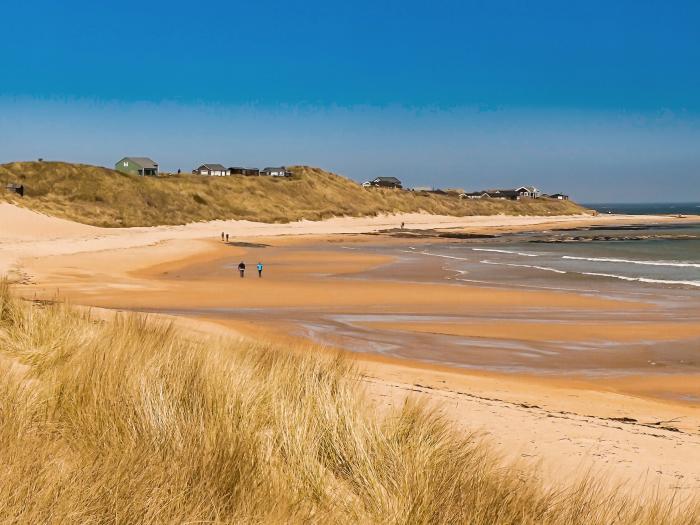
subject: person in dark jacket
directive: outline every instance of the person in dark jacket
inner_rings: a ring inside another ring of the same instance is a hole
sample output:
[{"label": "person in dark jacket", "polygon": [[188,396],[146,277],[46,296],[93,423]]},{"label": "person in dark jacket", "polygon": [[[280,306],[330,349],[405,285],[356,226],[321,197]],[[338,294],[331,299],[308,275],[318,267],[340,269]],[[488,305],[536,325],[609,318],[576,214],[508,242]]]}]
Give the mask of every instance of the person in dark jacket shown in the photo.
[{"label": "person in dark jacket", "polygon": [[244,278],[244,274],[246,267],[245,263],[242,261],[241,261],[238,266],[238,268],[240,275],[241,278]]}]

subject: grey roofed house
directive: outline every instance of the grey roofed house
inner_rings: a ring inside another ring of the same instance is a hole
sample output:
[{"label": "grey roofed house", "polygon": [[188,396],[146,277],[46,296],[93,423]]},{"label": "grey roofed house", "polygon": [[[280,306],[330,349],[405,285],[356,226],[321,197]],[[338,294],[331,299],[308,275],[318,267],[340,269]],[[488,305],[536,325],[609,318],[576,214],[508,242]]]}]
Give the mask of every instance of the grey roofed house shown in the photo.
[{"label": "grey roofed house", "polygon": [[565,194],[558,193],[547,196],[550,198],[560,200],[569,200],[569,196]]},{"label": "grey roofed house", "polygon": [[369,181],[370,185],[375,187],[396,188],[402,188],[402,183],[398,178],[394,177],[377,177]]},{"label": "grey roofed house", "polygon": [[462,193],[458,196],[461,198],[474,199],[488,198],[490,197],[489,193],[482,191],[479,191],[475,192],[468,192]]},{"label": "grey roofed house", "polygon": [[206,164],[202,166],[204,166],[211,170],[221,171],[225,171],[226,169],[223,165],[219,164]]},{"label": "grey roofed house", "polygon": [[483,193],[487,193],[489,198],[500,199],[515,200],[519,200],[521,196],[519,192],[516,190],[496,189],[498,190],[489,190]]},{"label": "grey roofed house", "polygon": [[263,175],[277,177],[287,177],[291,176],[291,172],[287,171],[285,165],[280,167],[266,167],[260,170],[260,175]]},{"label": "grey roofed house", "polygon": [[521,197],[525,197],[536,198],[540,197],[541,193],[536,187],[532,186],[522,186],[515,189],[518,191]]},{"label": "grey roofed house", "polygon": [[124,157],[115,164],[115,170],[123,173],[140,175],[143,176],[158,176],[158,164],[150,158],[144,157]]},{"label": "grey roofed house", "polygon": [[204,164],[193,170],[193,173],[201,175],[214,176],[224,176],[228,174],[227,169],[223,165],[214,163],[207,163],[209,164]]}]

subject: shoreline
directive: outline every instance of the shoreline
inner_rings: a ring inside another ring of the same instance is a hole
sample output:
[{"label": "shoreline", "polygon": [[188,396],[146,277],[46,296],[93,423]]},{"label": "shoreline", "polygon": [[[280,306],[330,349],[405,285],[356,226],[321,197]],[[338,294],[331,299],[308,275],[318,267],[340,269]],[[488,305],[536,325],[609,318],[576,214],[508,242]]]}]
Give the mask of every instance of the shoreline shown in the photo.
[{"label": "shoreline", "polygon": [[[487,283],[461,283],[456,287],[444,269],[434,268],[444,274],[438,279],[401,275],[396,279],[396,265],[388,267],[391,275],[375,269],[392,263],[396,255],[362,253],[362,247],[377,245],[406,246],[408,239],[370,233],[279,235],[239,237],[251,242],[234,241],[225,246],[219,242],[198,237],[203,224],[193,225],[194,231],[183,233],[181,228],[125,229],[115,236],[95,236],[94,227],[85,242],[100,244],[99,248],[74,242],[74,228],[83,226],[58,219],[56,230],[69,227],[71,235],[59,234],[49,240],[24,240],[17,242],[0,241],[4,248],[12,244],[24,248],[39,245],[30,258],[14,268],[28,292],[48,297],[60,291],[61,295],[76,303],[110,308],[168,312],[178,310],[193,317],[206,317],[206,309],[229,308],[244,314],[244,308],[263,308],[272,313],[281,308],[328,308],[336,303],[336,296],[341,295],[343,307],[364,308],[371,304],[381,305],[385,297],[402,297],[393,312],[413,314],[410,324],[384,317],[354,324],[356,328],[392,330],[413,337],[423,334],[495,338],[501,341],[497,325],[488,324],[488,318],[503,307],[528,308],[521,313],[511,311],[509,318],[517,327],[519,344],[538,341],[541,336],[531,323],[523,324],[517,318],[530,318],[532,308],[573,310],[572,318],[558,320],[557,339],[596,341],[606,337],[605,330],[597,329],[595,323],[603,322],[587,312],[630,310],[636,318],[650,305],[628,298],[597,296],[574,290],[532,287],[519,289]],[[218,257],[233,257],[257,250],[269,257],[264,247],[283,250],[284,277],[274,284],[274,293],[249,295],[243,303],[217,289],[229,271],[207,273]],[[526,226],[518,218],[501,217],[492,228],[508,231],[539,231],[553,229],[549,218],[528,217]],[[453,314],[466,306],[477,307],[488,315],[483,319],[475,318],[460,326],[448,319],[427,321],[415,316],[415,307],[438,316]],[[698,327],[658,323],[645,331],[654,340],[660,340],[653,331],[668,334],[676,330],[695,336]],[[658,223],[659,217],[615,217],[614,224]],[[582,227],[580,217],[557,218],[556,225],[560,230]],[[635,337],[635,327],[618,323],[615,337],[621,341]],[[452,363],[453,368],[468,372],[485,368]],[[430,231],[444,218],[429,222],[430,216],[420,216]],[[579,337],[567,337],[567,326],[578,327]],[[435,242],[433,237],[409,240],[411,244]],[[312,266],[315,260],[328,271],[314,272]],[[370,224],[375,227],[392,218],[381,217]],[[492,217],[471,218],[478,223],[499,219]],[[306,337],[316,342],[344,348],[329,341]],[[584,223],[600,223],[599,217],[587,217]],[[348,251],[330,255],[339,245]],[[395,357],[414,360],[416,355],[406,354]],[[413,305],[408,310],[400,304],[407,300]],[[349,228],[334,223],[333,230]],[[498,373],[518,373],[517,367],[509,372],[494,370]],[[289,322],[282,316],[273,322]],[[109,270],[101,275],[93,269]],[[439,296],[440,306],[435,304],[434,296]],[[562,371],[573,364],[564,362]],[[638,376],[638,370],[626,375]],[[360,355],[367,351],[355,348]],[[440,243],[453,241],[440,238]],[[333,276],[332,285],[326,276]],[[5,258],[11,250],[4,249]],[[610,223],[608,215],[603,222]]]},{"label": "shoreline", "polygon": [[[41,221],[40,235],[28,229],[11,240],[0,234],[0,269],[13,267],[20,283],[15,289],[26,298],[60,297],[78,305],[135,310],[164,306],[172,309],[179,303],[195,307],[263,307],[269,320],[239,318],[237,322],[184,316],[174,321],[186,331],[208,330],[298,346],[307,340],[286,331],[294,321],[270,318],[273,308],[320,309],[326,311],[341,298],[344,307],[382,312],[390,296],[392,312],[410,312],[417,307],[430,309],[438,314],[471,307],[494,313],[512,304],[596,313],[622,308],[641,313],[649,310],[630,301],[588,297],[569,292],[507,290],[451,284],[407,284],[345,278],[392,262],[392,258],[361,250],[370,243],[398,245],[425,241],[370,235],[396,220],[384,217],[364,222],[335,220],[331,224],[291,225],[258,225],[245,229],[238,223],[227,225],[240,228],[228,246],[217,240],[223,223],[106,232],[72,223]],[[461,369],[392,356],[352,354],[366,378],[365,385],[377,407],[399,403],[407,394],[425,399],[466,432],[477,431],[490,438],[507,457],[522,457],[542,464],[544,479],[561,480],[562,465],[575,471],[585,464],[599,470],[612,469],[615,479],[639,479],[643,475],[666,490],[680,485],[681,492],[700,489],[700,469],[686,463],[689,456],[700,456],[700,411],[690,402],[653,397],[664,385],[643,375],[603,383],[576,378],[532,376]],[[421,229],[461,228],[470,232],[542,229],[601,224],[597,218],[564,218],[553,223],[547,218],[528,219],[526,224],[508,217],[458,221],[419,216]],[[277,249],[281,262],[268,264],[263,281],[250,278],[241,283],[230,270],[211,264],[218,259],[254,258],[265,252],[266,262]],[[659,218],[615,218],[612,224],[657,223]],[[661,222],[686,223],[697,221],[669,219]],[[697,375],[677,379],[695,383]]]}]

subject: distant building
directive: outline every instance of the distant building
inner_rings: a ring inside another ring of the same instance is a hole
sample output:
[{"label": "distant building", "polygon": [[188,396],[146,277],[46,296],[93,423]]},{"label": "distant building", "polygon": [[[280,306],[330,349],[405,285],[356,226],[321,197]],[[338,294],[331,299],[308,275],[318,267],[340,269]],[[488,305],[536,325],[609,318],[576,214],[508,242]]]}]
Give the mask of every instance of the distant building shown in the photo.
[{"label": "distant building", "polygon": [[378,177],[374,179],[363,184],[363,186],[368,187],[368,186],[375,187],[389,188],[398,189],[402,189],[402,183],[398,178],[394,177]]},{"label": "distant building", "polygon": [[144,176],[157,176],[159,172],[158,164],[151,159],[146,157],[124,157],[115,164],[115,170],[123,173]]},{"label": "distant building", "polygon": [[514,191],[518,192],[519,198],[539,198],[541,194],[540,190],[532,186],[524,186],[518,188]]},{"label": "distant building", "polygon": [[[411,191],[418,192],[428,192],[433,190],[433,186],[416,186],[412,188],[411,187]],[[372,186],[370,182],[368,182],[364,184],[367,184],[368,186]]]},{"label": "distant building", "polygon": [[463,199],[482,199],[487,198],[505,200],[518,200],[530,198],[538,198],[541,196],[541,192],[537,188],[530,186],[524,186],[514,189],[492,189],[483,191],[469,192],[465,192],[458,195]]},{"label": "distant building", "polygon": [[521,194],[518,190],[500,189],[493,190],[489,190],[485,192],[488,196],[488,198],[504,200],[520,200]]},{"label": "distant building", "polygon": [[6,191],[17,194],[23,197],[24,196],[24,192],[25,190],[24,185],[16,183],[7,183],[6,186]]},{"label": "distant building", "polygon": [[261,176],[284,177],[289,177],[293,174],[285,169],[284,165],[281,167],[267,167],[261,170],[260,173]]},{"label": "distant building", "polygon": [[206,176],[224,176],[228,175],[228,171],[223,165],[219,164],[204,164],[193,170],[193,174],[196,174]]},{"label": "distant building", "polygon": [[231,175],[255,176],[259,176],[261,171],[257,168],[231,167],[228,167],[228,174]]},{"label": "distant building", "polygon": [[459,194],[461,195],[458,196],[463,199],[475,199],[490,198],[490,197],[489,193],[485,192],[467,192]]},{"label": "distant building", "polygon": [[550,195],[549,198],[560,200],[569,200],[569,196],[564,194],[558,193],[552,195]]}]

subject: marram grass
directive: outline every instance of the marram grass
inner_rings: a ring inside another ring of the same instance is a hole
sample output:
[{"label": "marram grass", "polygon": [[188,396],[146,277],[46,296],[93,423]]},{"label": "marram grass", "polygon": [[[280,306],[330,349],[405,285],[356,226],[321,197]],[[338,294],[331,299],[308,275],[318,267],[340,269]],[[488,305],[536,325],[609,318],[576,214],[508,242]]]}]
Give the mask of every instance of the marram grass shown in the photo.
[{"label": "marram grass", "polygon": [[187,174],[157,177],[143,177],[123,174],[107,168],[59,162],[15,162],[0,165],[0,185],[7,183],[21,183],[25,185],[25,198],[19,198],[8,192],[0,192],[0,197],[40,212],[92,225],[110,227],[152,226],[224,219],[240,219],[272,223],[282,223],[301,220],[319,220],[337,216],[372,216],[383,213],[403,213],[420,212],[456,216],[505,214],[510,215],[567,215],[585,212],[583,208],[572,202],[547,199],[528,200],[519,202],[499,200],[460,200],[457,195],[441,195],[384,189],[364,189],[354,182],[320,169],[300,166],[292,168],[293,178],[227,176],[212,177]]},{"label": "marram grass", "polygon": [[63,304],[39,304],[16,299],[3,281],[0,290],[0,523],[210,523],[549,524],[697,524],[697,508],[660,498],[644,501],[604,490],[592,479],[566,489],[545,490],[521,469],[507,468],[496,460],[485,445],[457,432],[436,410],[408,401],[400,408],[380,415],[367,403],[351,360],[310,348],[292,350],[223,339],[197,340],[178,333],[171,325],[131,314],[104,321]]}]

